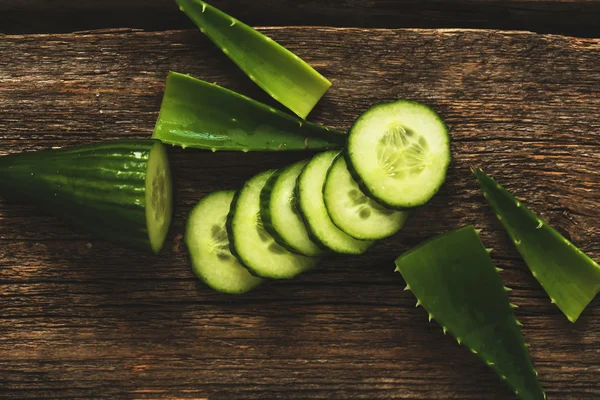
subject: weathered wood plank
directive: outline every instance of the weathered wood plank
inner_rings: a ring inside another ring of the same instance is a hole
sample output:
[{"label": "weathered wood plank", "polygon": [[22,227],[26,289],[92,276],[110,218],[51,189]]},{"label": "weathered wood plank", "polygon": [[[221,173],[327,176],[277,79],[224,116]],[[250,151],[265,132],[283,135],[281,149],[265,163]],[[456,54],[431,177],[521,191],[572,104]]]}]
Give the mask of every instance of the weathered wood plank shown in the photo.
[{"label": "weathered wood plank", "polygon": [[[594,0],[354,0],[213,0],[212,4],[250,24],[259,26],[312,25],[346,27],[431,28],[473,28],[529,30],[544,33],[558,33],[576,36],[593,37],[600,35],[600,3]],[[179,29],[192,27],[191,22],[179,11],[174,0],[112,0],[75,2],[67,0],[5,0],[0,3],[0,33],[31,33],[70,32],[84,30],[128,27],[149,30]]]},{"label": "weathered wood plank", "polygon": [[[232,298],[209,291],[192,276],[184,253],[168,249],[157,257],[139,255],[90,238],[29,207],[0,202],[0,397],[4,399],[158,398],[297,399],[507,399],[514,398],[492,372],[426,318],[393,270],[393,258],[431,235],[471,223],[484,230],[482,235],[503,275],[514,302],[541,379],[551,399],[597,399],[600,395],[600,300],[595,299],[575,326],[564,318],[529,273],[479,193],[468,167],[483,166],[595,259],[600,259],[600,94],[600,41],[497,31],[385,30],[315,28],[270,28],[268,33],[316,66],[335,83],[310,119],[347,129],[357,115],[371,104],[404,96],[434,105],[452,126],[454,160],[445,188],[430,204],[415,212],[404,230],[362,257],[336,257],[326,261],[320,269],[292,281],[272,283],[244,297]],[[194,30],[156,33],[122,32],[63,35],[4,36],[0,47],[0,154],[121,137],[147,137],[153,131],[167,70],[186,72],[266,101],[270,101],[199,33]],[[171,238],[182,232],[186,214],[200,197],[215,189],[239,187],[247,178],[264,169],[284,165],[305,155],[214,153],[171,149],[177,188],[176,221]]]}]

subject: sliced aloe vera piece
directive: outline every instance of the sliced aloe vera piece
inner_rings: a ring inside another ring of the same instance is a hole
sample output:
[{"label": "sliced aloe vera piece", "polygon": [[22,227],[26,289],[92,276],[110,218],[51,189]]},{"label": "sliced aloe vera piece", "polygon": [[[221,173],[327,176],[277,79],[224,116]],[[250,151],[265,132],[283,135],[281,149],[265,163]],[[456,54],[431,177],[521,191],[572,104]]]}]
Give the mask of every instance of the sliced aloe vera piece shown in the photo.
[{"label": "sliced aloe vera piece", "polygon": [[551,299],[571,322],[575,322],[586,307],[600,290],[600,266],[544,221],[526,207],[510,193],[480,169],[474,169],[474,173],[488,202],[507,231],[517,249],[531,270],[533,275],[540,283]]},{"label": "sliced aloe vera piece", "polygon": [[345,133],[302,120],[227,89],[180,73],[169,72],[162,104],[153,135],[164,143],[186,147],[213,150],[259,151],[319,149],[341,148],[345,142],[346,137]]},{"label": "sliced aloe vera piece", "polygon": [[503,284],[495,267],[473,226],[467,226],[439,236],[428,241],[400,256],[396,261],[397,269],[407,282],[406,290],[411,290],[418,299],[417,306],[422,305],[429,314],[430,319],[437,319],[445,332],[450,332],[457,340],[476,354],[504,380],[522,400],[538,400],[545,399],[545,395],[539,382],[516,318]]},{"label": "sliced aloe vera piece", "polygon": [[212,6],[200,0],[177,0],[180,8],[200,29],[212,41],[260,87],[272,97],[303,119],[307,116],[331,85],[329,81],[303,60],[276,42],[247,25]]}]

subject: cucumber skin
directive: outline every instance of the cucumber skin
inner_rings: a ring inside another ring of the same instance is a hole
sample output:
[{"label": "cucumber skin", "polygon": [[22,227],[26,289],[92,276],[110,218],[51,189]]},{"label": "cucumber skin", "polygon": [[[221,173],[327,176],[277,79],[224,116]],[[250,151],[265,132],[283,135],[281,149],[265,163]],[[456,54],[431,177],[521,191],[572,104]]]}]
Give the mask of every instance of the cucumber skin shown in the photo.
[{"label": "cucumber skin", "polygon": [[[376,104],[368,109],[355,120],[348,132],[348,143],[344,151],[344,155],[348,169],[353,178],[358,184],[363,193],[386,208],[399,211],[406,211],[423,205],[427,203],[415,204],[409,207],[399,207],[378,198],[372,193],[354,168],[349,151],[349,143],[351,139],[351,135],[354,128],[361,119],[373,109],[377,107],[381,107],[401,101],[404,102],[418,105],[429,109],[435,113],[444,127],[450,143],[452,138],[449,134],[449,128],[444,120],[432,107],[416,101],[405,99],[399,99],[394,101]],[[447,172],[453,160],[451,151],[448,152],[449,160],[445,167],[444,173],[447,177]],[[432,197],[436,195],[442,187],[445,180],[443,180],[433,193]]]},{"label": "cucumber skin", "polygon": [[145,182],[148,159],[152,147],[160,142],[153,140],[115,140],[80,146],[7,155],[0,158],[0,194],[8,199],[26,202],[42,209],[102,239],[131,248],[148,251],[152,251],[147,228],[145,204]]}]

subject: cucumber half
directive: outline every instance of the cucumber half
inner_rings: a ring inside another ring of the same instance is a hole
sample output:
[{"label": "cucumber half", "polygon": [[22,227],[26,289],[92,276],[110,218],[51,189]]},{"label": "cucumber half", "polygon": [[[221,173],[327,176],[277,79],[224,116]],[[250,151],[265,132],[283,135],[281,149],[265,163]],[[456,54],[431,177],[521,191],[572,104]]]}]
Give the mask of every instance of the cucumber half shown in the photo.
[{"label": "cucumber half", "polygon": [[358,118],[351,129],[348,140],[347,159],[350,169],[363,191],[383,205],[397,209],[411,208],[425,204],[435,195],[445,180],[446,172],[451,160],[450,141],[447,127],[439,115],[428,106],[409,100],[399,100],[394,102],[375,105]]},{"label": "cucumber half", "polygon": [[381,239],[392,235],[403,227],[408,217],[408,211],[390,210],[382,206],[364,194],[348,170],[344,157],[340,154],[335,160],[328,172],[324,187],[324,199],[328,214],[337,227],[349,235],[357,239],[370,240]]},{"label": "cucumber half", "polygon": [[163,245],[169,228],[172,216],[172,185],[169,163],[165,146],[158,140],[111,140],[91,144],[8,155],[0,158],[0,195],[9,198],[35,205],[98,237],[123,246],[158,253]]},{"label": "cucumber half", "polygon": [[316,155],[306,165],[299,177],[296,188],[299,208],[310,232],[315,239],[324,246],[338,253],[351,254],[360,254],[366,251],[374,242],[370,241],[357,240],[339,229],[333,222],[328,213],[324,202],[323,189],[328,171],[333,161],[340,153],[339,151],[328,151]]},{"label": "cucumber half", "polygon": [[191,212],[187,222],[185,240],[194,273],[211,288],[220,292],[232,294],[242,294],[250,291],[262,283],[262,279],[254,276],[240,264],[230,251],[230,245],[226,227],[226,222],[235,191],[220,191],[209,194],[198,203]]},{"label": "cucumber half", "polygon": [[265,229],[272,235],[277,242],[291,251],[306,256],[320,256],[326,251],[312,241],[298,209],[295,187],[298,177],[308,160],[302,160],[274,173],[269,179],[261,193],[261,213]]},{"label": "cucumber half", "polygon": [[313,257],[308,257],[292,253],[276,242],[272,236],[265,230],[260,210],[260,194],[274,170],[270,170],[255,176],[248,181],[233,200],[227,223],[232,252],[245,267],[257,276],[273,279],[289,279],[316,266],[320,259]]}]

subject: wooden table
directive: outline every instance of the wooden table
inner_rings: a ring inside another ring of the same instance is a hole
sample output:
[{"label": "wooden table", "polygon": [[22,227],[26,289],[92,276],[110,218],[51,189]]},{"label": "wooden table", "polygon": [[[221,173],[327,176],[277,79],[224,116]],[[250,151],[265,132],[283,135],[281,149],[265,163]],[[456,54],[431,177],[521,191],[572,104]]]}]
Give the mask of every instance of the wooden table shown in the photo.
[{"label": "wooden table", "polygon": [[[188,211],[202,196],[216,189],[235,189],[256,172],[308,156],[303,153],[237,154],[170,149],[176,184],[175,221],[167,248],[157,257],[141,255],[91,238],[32,208],[0,201],[0,399],[514,399],[512,392],[483,363],[427,318],[392,267],[395,257],[429,237],[469,223],[483,229],[482,238],[503,274],[527,341],[549,399],[600,399],[600,299],[593,301],[576,324],[569,323],[536,282],[486,204],[468,168],[482,166],[595,260],[600,261],[600,38],[600,1],[451,0],[422,2],[409,0],[317,1],[215,0],[214,4],[251,23],[269,26],[260,29],[301,56],[332,80],[333,86],[309,119],[345,130],[370,104],[405,97],[431,104],[444,115],[452,129],[453,164],[443,190],[426,206],[415,211],[404,230],[359,257],[329,257],[321,268],[291,281],[271,283],[245,296],[233,297],[214,293],[193,277],[180,238]],[[168,70],[185,72],[275,105],[179,13],[171,1],[145,0],[90,2],[7,0],[0,9],[0,71],[0,154],[119,138],[145,138],[152,134]],[[530,33],[528,29],[583,37]]]}]

